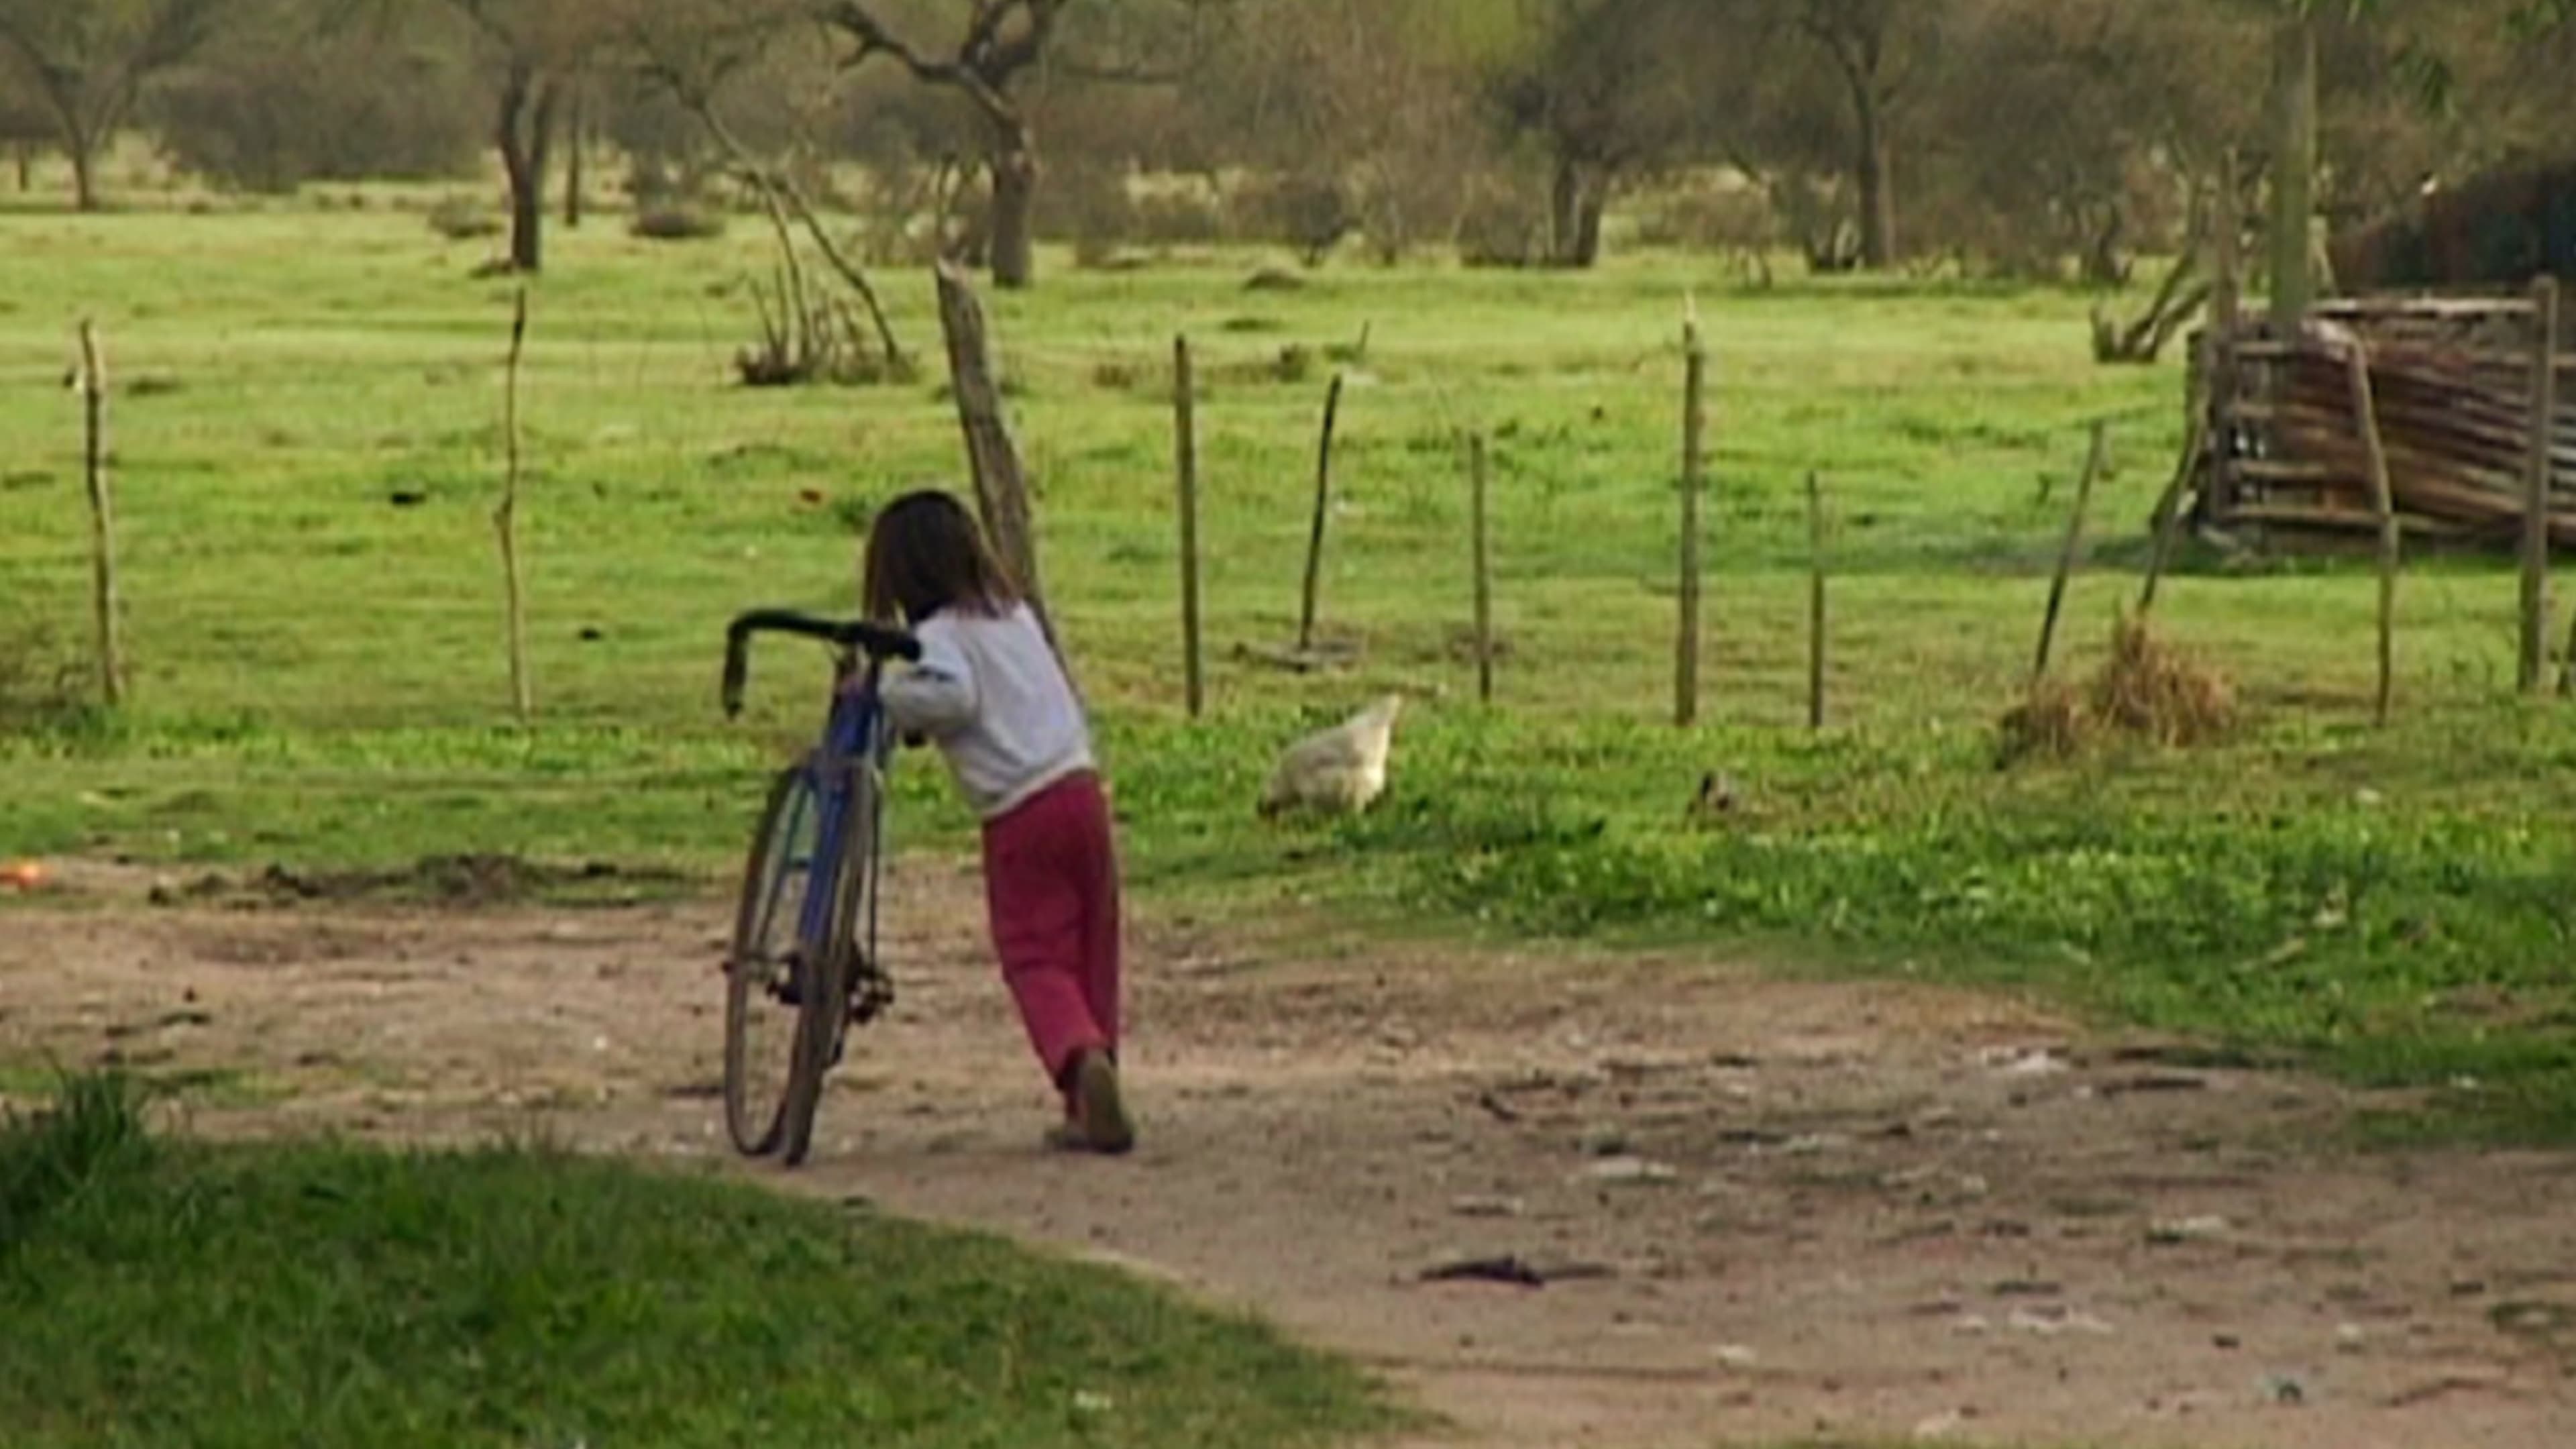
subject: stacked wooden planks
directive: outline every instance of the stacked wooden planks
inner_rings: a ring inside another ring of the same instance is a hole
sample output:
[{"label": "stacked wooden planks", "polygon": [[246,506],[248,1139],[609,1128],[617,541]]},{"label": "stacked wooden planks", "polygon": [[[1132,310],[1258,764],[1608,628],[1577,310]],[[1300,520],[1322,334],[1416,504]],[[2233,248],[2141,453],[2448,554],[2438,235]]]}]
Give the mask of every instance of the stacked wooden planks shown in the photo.
[{"label": "stacked wooden planks", "polygon": [[[2201,521],[2226,532],[2260,531],[2268,543],[2295,545],[2304,536],[2375,536],[2378,522],[2347,364],[2353,347],[2364,348],[2399,524],[2411,536],[2510,550],[2519,538],[2532,465],[2532,392],[2538,350],[2528,304],[2458,300],[2376,304],[2338,303],[2318,308],[2286,342],[2254,318],[2242,322],[2219,375],[2233,384],[2213,401]],[[2554,362],[2562,379],[2551,428],[2550,534],[2554,543],[2576,545],[2576,385],[2576,355],[2561,351]]]}]

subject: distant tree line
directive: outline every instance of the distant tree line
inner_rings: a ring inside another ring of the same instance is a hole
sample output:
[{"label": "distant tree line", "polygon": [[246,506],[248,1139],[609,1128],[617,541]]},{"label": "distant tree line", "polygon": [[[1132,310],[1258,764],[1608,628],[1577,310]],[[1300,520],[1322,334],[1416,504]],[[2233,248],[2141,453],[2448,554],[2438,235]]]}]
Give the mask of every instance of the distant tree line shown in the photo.
[{"label": "distant tree line", "polygon": [[[586,165],[608,156],[636,202],[708,201],[755,168],[860,214],[878,253],[936,252],[982,263],[1006,286],[1032,281],[1038,240],[1070,241],[1087,260],[1158,244],[1247,238],[1389,261],[1441,247],[1481,264],[1586,267],[1624,238],[1765,256],[1785,246],[1822,271],[1943,266],[1978,274],[2122,280],[2139,253],[2172,249],[2213,216],[2251,216],[2274,178],[2312,189],[2312,211],[2345,226],[2398,212],[2431,187],[2576,156],[2576,0],[1019,0],[0,0],[0,134],[24,187],[36,155],[68,157],[78,207],[108,203],[96,162],[115,136],[143,134],[176,166],[219,186],[278,193],[315,181],[469,176],[496,161],[506,181],[511,259],[536,270],[557,197],[577,225]],[[2281,110],[2293,93],[2312,100],[2313,163],[2274,164],[2309,141]],[[2221,157],[2233,153],[2245,192],[2218,196]]]}]

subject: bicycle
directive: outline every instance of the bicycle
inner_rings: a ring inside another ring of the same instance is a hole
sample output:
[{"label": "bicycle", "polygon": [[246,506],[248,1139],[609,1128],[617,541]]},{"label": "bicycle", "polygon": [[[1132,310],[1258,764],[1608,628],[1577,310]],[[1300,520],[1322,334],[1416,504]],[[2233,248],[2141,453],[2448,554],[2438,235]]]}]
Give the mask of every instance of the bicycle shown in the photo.
[{"label": "bicycle", "polygon": [[[783,610],[754,610],[729,622],[721,699],[728,719],[740,715],[751,639],[760,633],[783,633],[822,641],[834,647],[831,701],[817,746],[774,776],[750,844],[726,966],[724,1102],[729,1133],[739,1152],[756,1158],[776,1152],[788,1167],[805,1160],[825,1076],[840,1058],[849,1028],[872,1021],[892,1003],[894,990],[875,948],[885,777],[893,746],[876,690],[886,659],[918,660],[921,648],[909,633],[861,621],[835,621]],[[775,1014],[791,1018],[782,1070],[773,1072],[761,1039]]]}]

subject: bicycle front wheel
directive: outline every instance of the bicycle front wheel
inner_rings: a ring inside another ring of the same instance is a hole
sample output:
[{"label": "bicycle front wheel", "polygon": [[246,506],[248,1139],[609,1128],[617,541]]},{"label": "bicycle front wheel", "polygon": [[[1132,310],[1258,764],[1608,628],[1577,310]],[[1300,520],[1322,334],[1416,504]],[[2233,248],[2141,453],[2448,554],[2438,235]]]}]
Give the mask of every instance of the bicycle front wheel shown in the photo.
[{"label": "bicycle front wheel", "polygon": [[797,1062],[803,1002],[812,998],[812,964],[800,931],[820,836],[820,807],[810,776],[802,767],[782,770],[771,786],[750,846],[726,969],[724,1100],[728,1130],[739,1152],[762,1156],[778,1146]]},{"label": "bicycle front wheel", "polygon": [[875,774],[863,764],[853,770],[841,812],[823,834],[835,857],[830,875],[833,895],[827,927],[810,972],[782,1114],[779,1154],[788,1167],[801,1164],[810,1149],[813,1126],[827,1074],[840,1058],[855,1005],[854,988],[873,965],[862,954],[873,947],[874,888],[877,877],[881,799]]}]

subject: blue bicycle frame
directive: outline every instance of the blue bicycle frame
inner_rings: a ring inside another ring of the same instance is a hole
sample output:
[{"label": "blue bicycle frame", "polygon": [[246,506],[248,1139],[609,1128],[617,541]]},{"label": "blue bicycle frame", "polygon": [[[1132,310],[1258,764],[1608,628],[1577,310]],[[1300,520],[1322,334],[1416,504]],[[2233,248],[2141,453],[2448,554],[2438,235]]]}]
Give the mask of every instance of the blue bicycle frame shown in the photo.
[{"label": "blue bicycle frame", "polygon": [[[798,926],[799,942],[810,947],[828,939],[838,892],[838,868],[845,846],[854,771],[877,768],[882,762],[882,705],[876,690],[877,666],[869,664],[859,690],[836,688],[820,749],[803,765],[817,812],[815,855],[801,864],[808,878]],[[874,892],[870,892],[867,940],[874,942]],[[783,889],[789,872],[780,872],[778,889]]]},{"label": "blue bicycle frame", "polygon": [[[722,698],[727,715],[739,714],[747,676],[749,640],[759,632],[784,632],[831,642],[837,648],[832,701],[820,746],[800,765],[816,814],[815,850],[806,860],[785,862],[761,910],[764,926],[775,919],[778,893],[796,870],[804,870],[807,888],[797,925],[799,946],[809,950],[829,941],[834,923],[855,772],[864,769],[881,778],[887,742],[882,704],[877,689],[885,657],[919,659],[919,643],[907,633],[866,622],[836,622],[780,610],[758,610],[737,617],[729,626]],[[865,941],[872,953],[875,922],[875,891],[869,891]],[[792,842],[804,821],[791,815],[784,838]],[[871,848],[870,868],[873,872],[880,853]]]}]

